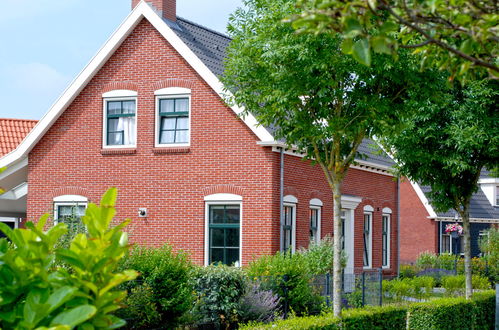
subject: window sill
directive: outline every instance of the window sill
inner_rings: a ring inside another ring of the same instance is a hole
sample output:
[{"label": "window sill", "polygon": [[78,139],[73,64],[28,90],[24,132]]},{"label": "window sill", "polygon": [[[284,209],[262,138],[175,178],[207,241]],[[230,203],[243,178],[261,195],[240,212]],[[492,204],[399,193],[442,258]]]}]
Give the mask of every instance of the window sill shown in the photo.
[{"label": "window sill", "polygon": [[104,148],[102,149],[101,150],[101,154],[104,155],[119,155],[136,154],[136,148]]},{"label": "window sill", "polygon": [[190,151],[190,147],[155,147],[157,148],[153,148],[152,152],[155,154],[172,154],[189,153]]}]

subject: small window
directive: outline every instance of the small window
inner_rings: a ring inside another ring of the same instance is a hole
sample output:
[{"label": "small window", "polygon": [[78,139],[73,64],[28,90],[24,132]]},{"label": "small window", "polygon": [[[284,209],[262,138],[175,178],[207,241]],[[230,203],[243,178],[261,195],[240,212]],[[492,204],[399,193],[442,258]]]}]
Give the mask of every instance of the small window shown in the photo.
[{"label": "small window", "polygon": [[209,205],[209,250],[208,263],[222,263],[228,265],[240,265],[240,205]]},{"label": "small window", "polygon": [[190,96],[191,90],[186,88],[174,87],[170,87],[155,91],[156,99],[156,126],[155,143],[156,147],[167,146],[189,146],[190,142],[190,106],[191,98]]},{"label": "small window", "polygon": [[293,252],[293,248],[294,244],[293,239],[293,235],[294,213],[294,206],[286,205],[284,207],[284,221],[282,230],[283,234],[284,243],[283,246],[283,251],[286,252],[290,251]]},{"label": "small window", "polygon": [[449,234],[445,233],[443,233],[442,236],[442,249],[441,253],[451,253],[451,238]]},{"label": "small window", "polygon": [[364,212],[363,235],[363,264],[364,268],[372,268],[372,213],[368,212]]},{"label": "small window", "polygon": [[496,186],[496,195],[495,193],[496,197],[495,199],[496,201],[495,205],[498,206],[499,206],[499,186]]},{"label": "small window", "polygon": [[105,99],[105,123],[104,127],[105,131],[105,145],[114,147],[118,146],[135,146],[136,142],[136,99]]},{"label": "small window", "polygon": [[319,243],[320,239],[320,230],[321,212],[320,207],[311,207],[310,210],[310,243],[315,243],[315,244]]},{"label": "small window", "polygon": [[391,267],[390,266],[390,215],[388,214],[383,214],[382,219],[382,267],[387,268]]}]

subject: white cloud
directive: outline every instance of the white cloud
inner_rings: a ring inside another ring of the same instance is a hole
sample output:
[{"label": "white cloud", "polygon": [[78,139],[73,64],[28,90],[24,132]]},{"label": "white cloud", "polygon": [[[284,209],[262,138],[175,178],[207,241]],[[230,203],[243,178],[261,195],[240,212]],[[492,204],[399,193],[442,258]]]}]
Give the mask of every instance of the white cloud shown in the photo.
[{"label": "white cloud", "polygon": [[4,23],[12,21],[24,20],[49,13],[60,12],[60,11],[72,6],[81,0],[0,0],[0,23]]},{"label": "white cloud", "polygon": [[64,88],[66,87],[70,80],[71,79],[50,66],[42,63],[29,63],[27,64],[16,65],[7,69],[7,73],[10,77],[10,81],[19,89],[22,90],[29,95],[37,96],[56,97],[57,93],[61,93]]}]

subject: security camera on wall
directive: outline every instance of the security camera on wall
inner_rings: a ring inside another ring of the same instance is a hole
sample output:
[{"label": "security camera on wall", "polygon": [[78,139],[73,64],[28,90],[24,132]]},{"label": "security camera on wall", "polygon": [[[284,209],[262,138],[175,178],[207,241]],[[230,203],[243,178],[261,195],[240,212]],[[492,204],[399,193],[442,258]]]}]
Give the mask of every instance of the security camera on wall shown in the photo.
[{"label": "security camera on wall", "polygon": [[139,208],[138,212],[138,216],[144,218],[142,217],[147,217],[147,208]]}]

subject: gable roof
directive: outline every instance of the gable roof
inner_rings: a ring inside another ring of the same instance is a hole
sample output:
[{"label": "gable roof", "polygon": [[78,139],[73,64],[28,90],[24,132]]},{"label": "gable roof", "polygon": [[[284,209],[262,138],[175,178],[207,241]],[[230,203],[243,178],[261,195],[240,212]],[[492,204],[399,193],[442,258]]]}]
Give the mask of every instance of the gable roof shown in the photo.
[{"label": "gable roof", "polygon": [[36,120],[14,119],[0,118],[0,157],[12,151],[17,147],[33,128],[37,122]]},{"label": "gable roof", "polygon": [[[214,57],[207,52],[206,41],[201,42],[202,39],[191,40],[192,46],[200,56],[200,58],[178,35],[182,35],[187,42],[189,34],[196,30],[196,26],[181,18],[178,24],[166,22],[154,9],[143,0],[141,1],[128,16],[89,63],[57,100],[23,141],[15,150],[0,158],[0,168],[22,161],[83,89],[114,53],[139,23],[143,19],[147,19],[154,27],[172,46],[208,85],[221,97],[228,94],[224,89],[222,84],[214,72],[221,63],[217,58],[210,66],[213,71],[205,64],[211,61]],[[273,136],[262,126],[258,123],[254,116],[249,114],[242,117],[243,121],[257,137],[261,141],[274,141]],[[239,116],[245,109],[232,105],[231,109]],[[186,29],[182,33],[178,33],[178,27],[182,26]],[[208,36],[215,35],[214,30],[206,35]],[[224,36],[217,33],[218,37]]]},{"label": "gable roof", "polygon": [[[487,198],[481,189],[479,188],[477,192],[473,194],[470,203],[470,219],[485,219],[489,220],[491,219],[495,219],[499,220],[499,210],[491,205]],[[454,210],[449,210],[445,212],[435,212],[437,218],[454,218],[456,213]],[[424,194],[431,204],[431,201],[428,196],[429,192],[431,192],[431,187],[419,185],[421,190]]]}]

